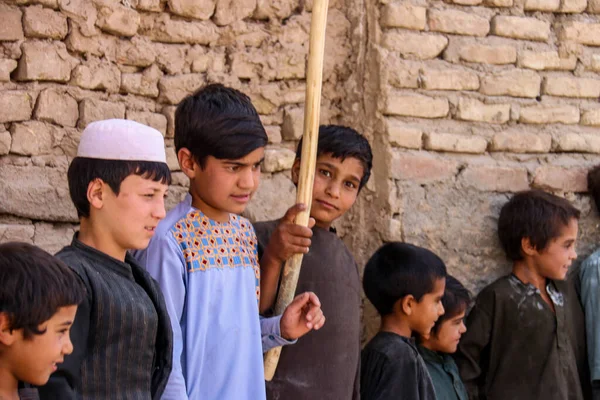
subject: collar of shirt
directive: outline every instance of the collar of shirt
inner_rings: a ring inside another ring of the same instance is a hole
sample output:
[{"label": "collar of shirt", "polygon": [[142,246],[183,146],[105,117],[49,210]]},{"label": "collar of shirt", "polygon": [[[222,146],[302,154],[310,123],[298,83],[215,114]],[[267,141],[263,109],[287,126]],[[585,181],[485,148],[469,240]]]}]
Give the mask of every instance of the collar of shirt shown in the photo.
[{"label": "collar of shirt", "polygon": [[78,239],[78,232],[75,232],[71,245],[82,252],[87,257],[93,261],[101,264],[118,274],[123,276],[131,280],[134,280],[134,278],[131,265],[136,263],[135,259],[128,253],[126,253],[125,263],[85,244]]}]

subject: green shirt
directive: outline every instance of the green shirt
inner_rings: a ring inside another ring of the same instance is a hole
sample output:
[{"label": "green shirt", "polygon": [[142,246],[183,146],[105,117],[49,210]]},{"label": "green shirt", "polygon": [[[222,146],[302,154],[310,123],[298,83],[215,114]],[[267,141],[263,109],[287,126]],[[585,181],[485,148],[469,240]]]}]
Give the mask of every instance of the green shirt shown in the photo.
[{"label": "green shirt", "polygon": [[468,400],[467,392],[461,379],[459,374],[458,367],[450,355],[435,352],[419,345],[418,350],[425,362],[428,371],[433,383],[437,400]]}]

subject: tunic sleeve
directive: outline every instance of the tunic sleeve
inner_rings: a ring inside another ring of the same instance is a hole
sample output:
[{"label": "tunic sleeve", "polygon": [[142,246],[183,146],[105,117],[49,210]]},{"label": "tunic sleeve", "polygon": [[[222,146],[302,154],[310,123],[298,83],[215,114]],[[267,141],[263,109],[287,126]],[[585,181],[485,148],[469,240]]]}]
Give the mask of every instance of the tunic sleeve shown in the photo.
[{"label": "tunic sleeve", "polygon": [[268,318],[260,317],[260,321],[262,344],[263,353],[266,352],[272,348],[296,343],[297,340],[290,341],[283,338],[280,334],[280,326],[281,314],[280,316],[272,317]]},{"label": "tunic sleeve", "polygon": [[467,319],[467,330],[461,339],[455,359],[460,371],[460,375],[467,391],[470,400],[474,400],[485,399],[484,387],[486,371],[485,358],[484,354],[488,351],[490,336],[491,338],[492,321],[489,303],[491,300],[487,294],[482,293],[470,313]]},{"label": "tunic sleeve", "polygon": [[600,258],[592,256],[581,265],[580,273],[581,287],[581,300],[584,308],[585,314],[586,335],[587,341],[588,359],[592,381],[596,381],[600,380],[600,297],[599,289],[600,275]]},{"label": "tunic sleeve", "polygon": [[82,303],[78,306],[75,318],[70,330],[70,338],[73,345],[73,352],[69,355],[65,356],[64,362],[58,365],[57,371],[52,374],[48,382],[45,386],[39,388],[39,395],[41,400],[77,400],[77,391],[80,390],[81,380],[81,367],[87,354],[87,349],[90,320],[90,308],[89,287],[88,294]]},{"label": "tunic sleeve", "polygon": [[172,369],[162,399],[184,400],[188,399],[186,385],[182,369],[182,359],[185,351],[181,324],[186,295],[185,274],[186,270],[183,256],[174,238],[167,236],[153,238],[145,251],[135,255],[140,263],[157,281],[163,293],[173,332],[173,356]]}]

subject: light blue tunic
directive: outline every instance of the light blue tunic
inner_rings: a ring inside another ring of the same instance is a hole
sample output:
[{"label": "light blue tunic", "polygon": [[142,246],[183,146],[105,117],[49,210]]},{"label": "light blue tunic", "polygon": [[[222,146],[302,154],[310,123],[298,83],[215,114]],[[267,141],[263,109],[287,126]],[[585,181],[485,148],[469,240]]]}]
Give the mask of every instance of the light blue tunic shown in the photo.
[{"label": "light blue tunic", "polygon": [[189,193],[160,223],[147,249],[137,253],[136,257],[158,282],[163,291],[171,321],[174,341],[173,368],[163,399],[183,400],[187,399],[260,400],[266,398],[263,365],[263,352],[272,347],[289,343],[279,336],[279,318],[259,319],[258,303],[260,271],[257,254],[257,242],[253,227],[247,219],[231,214],[229,222],[221,223],[211,220],[192,206]]}]

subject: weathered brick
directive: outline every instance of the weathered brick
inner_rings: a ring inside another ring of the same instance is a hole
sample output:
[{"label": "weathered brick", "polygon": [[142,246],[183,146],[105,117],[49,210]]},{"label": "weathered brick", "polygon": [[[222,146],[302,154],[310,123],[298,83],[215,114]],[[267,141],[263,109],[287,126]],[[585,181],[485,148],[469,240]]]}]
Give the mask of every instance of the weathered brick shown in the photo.
[{"label": "weathered brick", "polygon": [[61,12],[68,17],[69,17],[72,22],[76,22],[79,26],[82,34],[86,36],[92,36],[97,34],[97,30],[95,26],[97,19],[98,13],[96,8],[94,2],[87,0],[59,0],[59,7]]},{"label": "weathered brick", "polygon": [[0,165],[0,185],[3,189],[0,193],[0,213],[8,214],[37,220],[56,221],[66,221],[77,222],[78,220],[76,212],[70,198],[67,182],[64,171],[58,168],[53,168],[33,166],[22,166]]},{"label": "weathered brick", "polygon": [[204,72],[219,73],[224,71],[226,63],[224,54],[219,54],[211,53],[205,55],[199,56],[193,60],[192,65],[192,72]]},{"label": "weathered brick", "polygon": [[412,149],[421,149],[423,133],[419,127],[406,124],[393,119],[387,119],[387,132],[390,143],[392,146]]},{"label": "weathered brick", "polygon": [[210,21],[194,21],[172,20],[167,12],[159,15],[149,14],[142,16],[142,21],[139,29],[139,33],[148,36],[151,40],[166,43],[177,43],[198,44],[207,45],[217,40],[219,37],[216,26]]},{"label": "weathered brick", "polygon": [[71,70],[80,62],[75,58],[70,56],[66,49],[66,46],[61,42],[48,43],[44,42],[26,42],[22,44],[23,55],[19,61],[16,73],[16,80],[29,81],[33,80],[66,82],[70,80],[71,76]]},{"label": "weathered brick", "polygon": [[415,94],[391,94],[388,98],[385,114],[392,115],[408,116],[426,118],[441,118],[447,116],[449,111],[449,104],[447,99],[441,98],[436,98]]},{"label": "weathered brick", "polygon": [[263,169],[266,172],[277,172],[291,169],[295,159],[295,152],[288,149],[282,148],[270,148],[265,150]]},{"label": "weathered brick", "polygon": [[598,98],[600,95],[600,80],[585,78],[581,78],[558,76],[559,77],[549,76],[545,78],[543,88],[543,93],[548,95],[578,98]]},{"label": "weathered brick", "polygon": [[304,116],[304,112],[302,108],[286,108],[284,114],[283,122],[282,127],[282,135],[285,140],[298,140],[302,137],[303,133]]},{"label": "weathered brick", "polygon": [[142,67],[147,67],[151,65],[155,62],[157,56],[155,48],[148,39],[139,36],[135,36],[129,40],[120,40],[116,49],[116,60],[119,64],[132,65]]},{"label": "weathered brick", "polygon": [[401,55],[405,57],[407,56],[419,59],[431,59],[437,57],[445,49],[448,44],[448,39],[442,35],[425,33],[406,32],[394,31],[387,31],[383,37],[383,46],[391,50],[396,51]]},{"label": "weathered brick", "polygon": [[588,0],[562,0],[560,8],[559,7],[558,12],[563,13],[581,13],[587,8],[587,4]]},{"label": "weathered brick", "polygon": [[9,153],[10,152],[11,144],[12,140],[10,132],[6,131],[3,126],[1,127],[0,128],[0,155],[5,155]]},{"label": "weathered brick", "polygon": [[484,4],[491,7],[512,7],[513,5],[513,0],[484,0]]},{"label": "weathered brick", "polygon": [[460,50],[459,56],[463,60],[469,62],[500,65],[516,63],[517,57],[517,52],[514,46],[490,46],[474,44],[463,46]]},{"label": "weathered brick", "polygon": [[419,88],[420,72],[422,65],[420,62],[410,61],[403,60],[396,56],[392,56],[387,58],[383,67],[385,74],[385,78],[390,85],[399,88]]},{"label": "weathered brick", "polygon": [[454,4],[465,5],[470,5],[470,6],[482,4],[483,0],[452,0],[453,5]]},{"label": "weathered brick", "polygon": [[35,225],[35,233],[33,237],[34,244],[39,247],[52,254],[54,254],[70,243],[71,243],[75,230],[75,226],[68,224],[57,224],[38,222]]},{"label": "weathered brick", "polygon": [[510,104],[486,104],[476,99],[460,98],[456,117],[461,120],[502,124],[508,121],[510,117]]},{"label": "weathered brick", "polygon": [[586,64],[586,68],[590,69],[596,72],[600,72],[600,54],[592,54],[589,62],[587,66]]},{"label": "weathered brick", "polygon": [[140,73],[122,74],[121,83],[121,91],[123,92],[152,97],[156,97],[159,95],[158,82],[163,75],[159,68],[155,65],[153,65]]},{"label": "weathered brick", "polygon": [[203,20],[209,19],[213,14],[216,4],[216,0],[168,0],[168,6],[172,13],[178,15],[185,17]]},{"label": "weathered brick", "polygon": [[79,105],[79,111],[80,119],[79,117],[78,127],[83,129],[91,122],[108,119],[124,119],[125,115],[125,105],[121,103],[114,103],[93,99],[83,99]]},{"label": "weathered brick", "polygon": [[162,11],[161,6],[161,0],[130,0],[130,4],[136,9],[141,11],[160,12]]},{"label": "weathered brick", "polygon": [[0,123],[16,121],[25,121],[30,119],[32,114],[32,97],[28,92],[15,90],[15,91],[6,90],[4,91],[0,91]]},{"label": "weathered brick", "polygon": [[185,60],[186,52],[188,47],[184,45],[172,44],[155,44],[156,58],[156,63],[162,70],[171,75],[177,75],[182,73],[185,66]]},{"label": "weathered brick", "polygon": [[560,0],[526,0],[525,2],[524,9],[527,11],[535,11],[550,12],[558,10],[560,6]]},{"label": "weathered brick", "polygon": [[588,0],[588,3],[587,12],[595,14],[600,13],[600,0]]},{"label": "weathered brick", "polygon": [[165,136],[167,131],[167,119],[165,115],[157,113],[127,110],[126,115],[126,119],[135,121],[140,123],[154,128],[159,131]]},{"label": "weathered brick", "polygon": [[556,151],[569,152],[596,153],[600,153],[600,135],[580,133],[567,133],[559,136],[556,141]]},{"label": "weathered brick", "polygon": [[282,129],[280,126],[276,125],[268,125],[264,127],[267,134],[268,140],[269,143],[274,144],[278,144],[282,142]]},{"label": "weathered brick", "polygon": [[459,179],[463,185],[474,188],[481,191],[510,192],[516,192],[529,189],[528,174],[525,168],[490,165],[468,165],[461,173]]},{"label": "weathered brick", "polygon": [[92,59],[84,64],[79,65],[73,70],[71,83],[85,89],[98,90],[96,89],[105,90],[111,93],[118,93],[121,85],[121,73],[118,67],[108,61],[101,61],[96,59]]},{"label": "weathered brick", "polygon": [[424,145],[425,149],[429,150],[438,151],[477,154],[484,153],[487,147],[487,140],[481,137],[443,133],[425,133]]},{"label": "weathered brick", "polygon": [[490,25],[488,19],[466,12],[450,9],[444,10],[430,9],[428,13],[428,23],[430,31],[435,31],[462,35],[481,36],[486,36],[490,29]]},{"label": "weathered brick", "polygon": [[22,19],[22,13],[19,8],[10,6],[6,4],[0,3],[0,21],[3,21],[0,25],[0,41],[14,41],[24,39],[23,28],[21,23]]},{"label": "weathered brick", "polygon": [[78,104],[76,100],[67,93],[61,93],[52,89],[43,90],[38,97],[34,113],[35,119],[69,127],[75,127],[76,124],[79,117]]},{"label": "weathered brick", "polygon": [[520,130],[509,130],[494,135],[490,146],[490,151],[502,151],[518,153],[547,153],[550,151],[552,142],[550,135],[541,133],[532,133]]},{"label": "weathered brick", "polygon": [[424,30],[426,25],[426,8],[413,5],[396,2],[395,3],[391,3],[384,6],[381,12],[381,23],[382,27],[393,28],[402,28],[416,30]]},{"label": "weathered brick", "polygon": [[558,35],[561,40],[570,41],[587,45],[600,46],[600,23],[587,23],[576,21],[569,21],[562,24],[558,32]]},{"label": "weathered brick", "polygon": [[10,59],[0,59],[0,82],[5,81],[7,82],[10,81],[10,76],[11,72],[15,70],[18,64],[17,61]]},{"label": "weathered brick", "polygon": [[258,0],[256,9],[253,16],[254,19],[262,20],[275,19],[283,20],[293,15],[295,10],[298,8],[298,0],[281,0],[277,1],[267,0]]},{"label": "weathered brick", "polygon": [[107,32],[115,35],[129,37],[133,36],[137,33],[140,23],[140,16],[138,12],[130,8],[114,4],[109,7],[103,7],[99,10],[96,24],[103,30]]},{"label": "weathered brick", "polygon": [[12,143],[11,148],[11,153],[22,155],[35,155],[48,154],[55,146],[59,144],[62,139],[64,132],[55,126],[38,121],[28,121],[21,123],[16,123],[11,126]]},{"label": "weathered brick", "polygon": [[222,26],[228,25],[241,20],[252,15],[257,5],[257,0],[217,0],[215,12],[213,17],[216,24]]},{"label": "weathered brick", "polygon": [[508,16],[497,16],[493,18],[491,25],[491,31],[494,35],[518,39],[522,39],[540,41],[544,41],[548,40],[550,33],[550,24],[547,22],[539,20],[535,18]]},{"label": "weathered brick", "polygon": [[393,178],[400,180],[410,181],[417,184],[430,183],[452,179],[456,174],[458,170],[458,163],[448,159],[441,158],[425,152],[402,152],[394,151],[392,155],[392,159],[390,171]]},{"label": "weathered brick", "polygon": [[580,115],[578,107],[566,105],[538,105],[540,106],[527,107],[521,108],[520,113],[519,122],[535,124],[548,124],[552,123],[573,124],[579,123]]},{"label": "weathered brick", "polygon": [[600,126],[600,109],[592,109],[586,111],[582,113],[581,119],[581,123],[584,125],[593,126]]},{"label": "weathered brick", "polygon": [[167,161],[168,166],[171,171],[179,171],[180,169],[177,154],[174,147],[168,147],[165,149]]},{"label": "weathered brick", "polygon": [[79,26],[75,23],[71,23],[71,30],[65,41],[65,43],[69,51],[86,55],[92,55],[100,57],[104,56],[109,59],[114,59],[115,57],[118,39],[112,35],[102,34],[89,37],[83,35]]},{"label": "weathered brick", "polygon": [[61,40],[65,38],[68,32],[67,18],[60,13],[40,6],[32,6],[25,9],[23,21],[23,26],[26,37],[41,38],[48,38]]},{"label": "weathered brick", "polygon": [[185,74],[177,76],[170,76],[162,77],[159,81],[158,87],[160,92],[159,101],[171,104],[177,104],[186,96],[194,92],[205,83],[205,78],[200,74]]},{"label": "weathered brick", "polygon": [[481,79],[480,92],[487,95],[498,96],[506,95],[516,97],[536,98],[540,92],[541,78],[537,73],[527,70],[509,70],[503,72],[488,74]]},{"label": "weathered brick", "polygon": [[174,136],[175,124],[175,116],[176,106],[166,106],[161,109],[162,114],[166,116],[167,120],[167,127],[166,138],[173,138]]},{"label": "weathered brick", "polygon": [[0,223],[0,243],[11,242],[15,241],[27,243],[32,244],[32,239],[34,235],[34,227],[32,223],[22,224]]},{"label": "weathered brick", "polygon": [[439,69],[426,68],[422,70],[420,75],[422,87],[429,90],[479,90],[479,78],[477,74],[468,70],[452,69],[439,70]]},{"label": "weathered brick", "polygon": [[519,66],[536,70],[574,70],[577,64],[577,57],[572,55],[567,58],[560,58],[557,51],[548,51],[542,52],[528,51],[524,51],[520,54],[519,61]]},{"label": "weathered brick", "polygon": [[587,192],[587,169],[578,167],[564,167],[548,165],[545,165],[540,167],[536,170],[532,185],[534,187],[546,190],[555,190],[569,192]]}]

